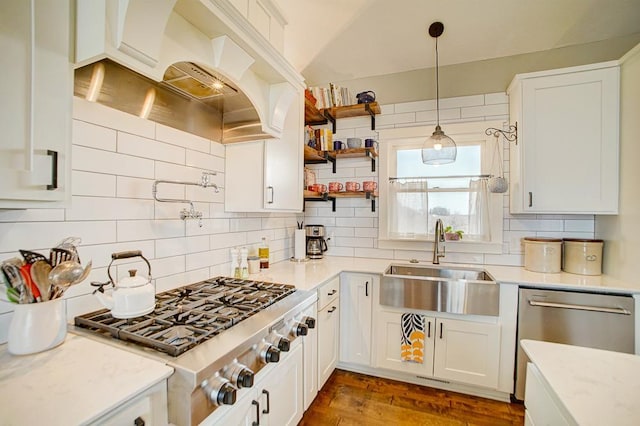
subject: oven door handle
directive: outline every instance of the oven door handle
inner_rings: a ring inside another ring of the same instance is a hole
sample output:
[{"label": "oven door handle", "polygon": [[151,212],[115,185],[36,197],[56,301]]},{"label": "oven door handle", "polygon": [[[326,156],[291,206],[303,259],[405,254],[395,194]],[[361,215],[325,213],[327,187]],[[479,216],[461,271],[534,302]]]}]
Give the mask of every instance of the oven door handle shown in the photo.
[{"label": "oven door handle", "polygon": [[555,308],[565,309],[582,310],[588,311],[608,313],[626,315],[631,315],[631,312],[625,309],[621,308],[611,308],[595,306],[583,305],[570,304],[549,302],[544,302],[532,300],[529,300],[529,305],[533,306]]}]

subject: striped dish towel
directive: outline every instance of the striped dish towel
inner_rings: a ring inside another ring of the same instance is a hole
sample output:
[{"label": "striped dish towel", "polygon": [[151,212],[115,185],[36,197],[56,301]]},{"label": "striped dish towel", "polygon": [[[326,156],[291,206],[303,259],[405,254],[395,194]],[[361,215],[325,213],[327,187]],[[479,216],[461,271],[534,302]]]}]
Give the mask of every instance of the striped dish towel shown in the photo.
[{"label": "striped dish towel", "polygon": [[401,358],[403,362],[423,363],[424,355],[425,323],[425,319],[423,315],[408,313],[404,313],[401,317],[402,336],[401,337]]}]

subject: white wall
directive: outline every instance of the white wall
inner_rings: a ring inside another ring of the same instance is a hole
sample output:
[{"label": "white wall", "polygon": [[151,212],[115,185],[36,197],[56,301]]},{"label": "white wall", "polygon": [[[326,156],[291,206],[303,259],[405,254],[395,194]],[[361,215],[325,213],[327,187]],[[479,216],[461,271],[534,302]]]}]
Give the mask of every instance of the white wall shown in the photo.
[{"label": "white wall", "polygon": [[[0,261],[18,255],[18,249],[28,249],[45,253],[67,235],[83,238],[79,253],[82,263],[93,260],[93,271],[87,280],[66,291],[68,318],[100,308],[91,292],[90,281],[106,281],[110,253],[127,250],[141,250],[150,261],[158,292],[214,276],[228,274],[229,248],[237,246],[256,247],[262,236],[268,236],[272,263],[293,256],[293,231],[296,225],[296,216],[292,214],[253,214],[224,212],[224,146],[220,144],[75,97],[73,110],[72,201],[70,208],[0,211]],[[195,201],[195,208],[205,213],[201,228],[195,220],[181,221],[179,211],[189,205],[155,202],[152,196],[152,185],[155,179],[199,181],[203,170],[218,172],[213,181],[221,188],[218,194],[212,188],[178,185],[159,185],[158,196],[165,198],[188,198]],[[11,304],[0,301],[0,343],[3,339],[10,318]],[[124,275],[129,266],[123,261],[115,264],[122,264],[118,276]],[[138,270],[147,270],[142,262],[136,262]]]},{"label": "white wall", "polygon": [[[413,251],[378,249],[378,210],[385,207],[376,205],[376,212],[371,212],[371,201],[363,199],[339,198],[336,202],[336,212],[332,212],[330,202],[306,202],[305,224],[325,224],[327,233],[331,238],[327,255],[351,256],[360,257],[431,260],[432,244],[425,244],[425,251]],[[502,255],[448,253],[443,261],[480,264],[523,265],[523,250],[521,239],[526,236],[537,236],[579,238],[594,238],[594,215],[510,215],[508,208],[508,194],[504,194]],[[508,96],[503,93],[486,94],[444,99],[440,100],[440,111],[441,123],[446,132],[446,123],[500,120],[508,121]],[[429,100],[386,105],[382,106],[382,114],[376,117],[376,129],[435,124],[435,100]],[[378,182],[378,172],[371,172],[371,161],[367,158],[357,159],[337,159],[337,173],[332,173],[331,164],[306,166],[316,170],[319,183],[374,180]],[[370,120],[366,117],[337,120],[338,130],[333,139],[345,141],[347,137],[377,138],[376,132],[370,129]],[[508,145],[503,153],[505,176],[509,178]]]},{"label": "white wall", "polygon": [[637,280],[638,270],[637,263],[640,258],[640,198],[638,188],[640,180],[640,169],[637,164],[640,159],[640,121],[638,117],[640,110],[640,44],[621,59],[621,111],[620,148],[620,195],[619,214],[614,216],[597,216],[595,223],[597,237],[605,240],[603,259],[603,272],[618,279],[630,282]]}]

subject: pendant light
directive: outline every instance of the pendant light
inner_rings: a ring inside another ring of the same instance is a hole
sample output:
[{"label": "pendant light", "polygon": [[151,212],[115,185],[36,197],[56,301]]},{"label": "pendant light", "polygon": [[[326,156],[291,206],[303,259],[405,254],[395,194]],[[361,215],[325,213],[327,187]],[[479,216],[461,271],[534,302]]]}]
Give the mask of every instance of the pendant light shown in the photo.
[{"label": "pendant light", "polygon": [[445,134],[440,125],[439,120],[439,72],[438,49],[438,37],[441,36],[444,30],[444,25],[440,22],[435,22],[430,25],[428,32],[430,36],[435,38],[436,67],[436,101],[437,123],[435,130],[431,136],[426,140],[421,151],[422,157],[422,163],[430,165],[441,165],[455,162],[457,154],[457,148],[454,140]]}]

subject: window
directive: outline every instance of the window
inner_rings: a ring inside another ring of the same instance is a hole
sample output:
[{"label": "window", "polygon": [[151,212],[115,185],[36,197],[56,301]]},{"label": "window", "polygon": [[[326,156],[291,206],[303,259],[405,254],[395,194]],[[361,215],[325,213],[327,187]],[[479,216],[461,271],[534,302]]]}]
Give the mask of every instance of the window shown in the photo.
[{"label": "window", "polygon": [[456,161],[451,164],[436,166],[422,164],[421,151],[423,140],[433,131],[431,127],[421,127],[384,130],[380,132],[381,152],[380,190],[381,206],[379,230],[379,246],[387,248],[424,248],[424,241],[433,241],[436,220],[441,219],[444,225],[463,232],[463,239],[454,247],[448,247],[449,251],[488,252],[501,252],[502,230],[502,212],[503,194],[491,194],[487,188],[487,175],[497,174],[499,169],[494,137],[485,135],[484,130],[488,127],[503,127],[501,122],[481,122],[479,123],[449,124],[445,130],[456,142],[458,150]]}]

